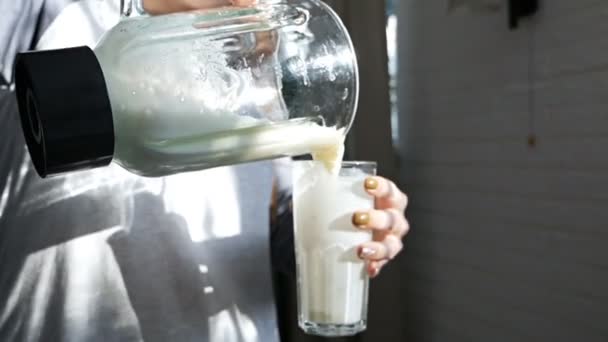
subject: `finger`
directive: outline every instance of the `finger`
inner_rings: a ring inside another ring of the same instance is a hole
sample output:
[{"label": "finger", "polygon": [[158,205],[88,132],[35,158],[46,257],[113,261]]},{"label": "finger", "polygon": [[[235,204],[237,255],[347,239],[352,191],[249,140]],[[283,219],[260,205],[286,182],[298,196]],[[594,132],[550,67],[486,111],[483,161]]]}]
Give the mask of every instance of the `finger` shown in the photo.
[{"label": "finger", "polygon": [[378,209],[397,208],[404,212],[409,200],[406,195],[401,191],[397,187],[393,182],[382,177],[375,176],[373,177],[369,177],[364,181],[365,190],[370,194],[376,198],[376,204]]},{"label": "finger", "polygon": [[144,3],[144,8],[146,12],[153,15],[195,10],[200,9],[206,9],[222,7],[231,5],[231,0],[186,0],[182,1],[160,0],[146,0]]},{"label": "finger", "polygon": [[367,271],[370,278],[374,278],[378,276],[382,269],[388,262],[388,260],[383,260],[379,261],[372,261],[368,263]]},{"label": "finger", "polygon": [[257,0],[231,0],[231,3],[235,6],[249,6],[253,5],[257,3]]},{"label": "finger", "polygon": [[257,3],[257,0],[196,0],[178,1],[156,0],[148,0],[145,2],[162,2],[165,7],[170,9],[171,12],[188,10],[207,9],[218,8],[228,6],[249,6]]},{"label": "finger", "polygon": [[409,226],[402,212],[397,209],[391,208],[392,209],[362,211],[354,213],[352,217],[352,222],[354,226],[363,229],[367,229],[390,232],[400,237],[405,236],[409,230]]},{"label": "finger", "polygon": [[359,258],[372,261],[389,260],[393,259],[403,248],[403,244],[400,238],[396,236],[392,235],[388,235],[382,242],[377,242],[375,241],[363,243],[359,248],[358,253]]}]

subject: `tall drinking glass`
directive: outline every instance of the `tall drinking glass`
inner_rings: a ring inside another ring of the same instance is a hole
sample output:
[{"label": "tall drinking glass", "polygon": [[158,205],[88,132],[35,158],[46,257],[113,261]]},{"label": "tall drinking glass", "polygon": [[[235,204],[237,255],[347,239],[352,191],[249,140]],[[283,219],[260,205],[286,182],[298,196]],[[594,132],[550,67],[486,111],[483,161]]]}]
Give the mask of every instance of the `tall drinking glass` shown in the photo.
[{"label": "tall drinking glass", "polygon": [[293,166],[294,194],[293,200],[295,245],[297,268],[298,310],[299,326],[308,334],[327,336],[346,336],[356,334],[366,329],[368,290],[368,277],[366,271],[366,263],[357,257],[357,246],[372,239],[371,232],[357,229],[352,223],[351,218],[354,211],[373,209],[373,197],[366,193],[364,189],[365,178],[376,173],[376,162],[343,162],[339,174],[330,174],[322,163],[311,161],[296,161]]}]

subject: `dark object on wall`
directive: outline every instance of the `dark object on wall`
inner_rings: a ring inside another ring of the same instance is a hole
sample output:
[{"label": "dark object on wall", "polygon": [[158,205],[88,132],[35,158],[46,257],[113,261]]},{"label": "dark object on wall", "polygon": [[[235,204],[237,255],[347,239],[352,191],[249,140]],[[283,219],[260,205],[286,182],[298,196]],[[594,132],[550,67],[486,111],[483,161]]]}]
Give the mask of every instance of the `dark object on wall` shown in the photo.
[{"label": "dark object on wall", "polygon": [[528,17],[534,15],[538,11],[539,7],[539,0],[509,0],[508,3],[509,28],[513,30],[517,28],[519,23],[519,20],[524,17]]}]

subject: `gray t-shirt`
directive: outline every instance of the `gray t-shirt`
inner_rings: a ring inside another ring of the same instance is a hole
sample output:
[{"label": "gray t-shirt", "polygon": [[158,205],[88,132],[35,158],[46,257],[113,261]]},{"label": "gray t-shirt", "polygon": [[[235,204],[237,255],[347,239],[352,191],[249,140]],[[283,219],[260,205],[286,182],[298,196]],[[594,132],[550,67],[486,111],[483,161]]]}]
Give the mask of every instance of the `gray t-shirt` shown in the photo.
[{"label": "gray t-shirt", "polygon": [[[269,227],[269,210],[273,177],[277,177],[276,162],[262,162],[151,179],[137,177],[115,166],[42,180],[35,174],[24,145],[13,91],[4,87],[0,92],[0,270],[0,341],[223,341],[278,341],[277,322],[272,290],[270,240],[283,241],[281,250],[290,253],[289,226],[274,230],[272,236]],[[0,4],[3,21],[15,22],[15,16],[24,17],[15,28],[16,36],[0,36],[0,48],[13,45],[14,52],[28,48],[41,29],[41,16],[53,18],[66,2],[38,1],[4,2]],[[13,57],[4,54],[3,61],[12,63]],[[289,183],[282,179],[281,183],[286,190]],[[56,12],[44,11],[45,5]],[[7,28],[0,24],[0,33]]]}]

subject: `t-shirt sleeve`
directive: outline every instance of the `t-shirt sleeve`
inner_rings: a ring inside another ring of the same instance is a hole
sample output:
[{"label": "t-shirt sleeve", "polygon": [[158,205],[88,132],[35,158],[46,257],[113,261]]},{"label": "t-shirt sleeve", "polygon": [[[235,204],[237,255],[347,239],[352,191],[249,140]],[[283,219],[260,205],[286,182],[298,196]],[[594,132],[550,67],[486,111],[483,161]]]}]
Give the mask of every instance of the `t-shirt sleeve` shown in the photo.
[{"label": "t-shirt sleeve", "polygon": [[39,31],[39,27],[40,15],[44,4],[44,0],[23,0],[19,1],[0,1],[0,12],[2,15],[2,20],[0,20],[0,71],[1,77],[0,82],[5,84],[12,83],[13,75],[13,64],[17,53],[28,50],[32,47],[35,37]]}]

